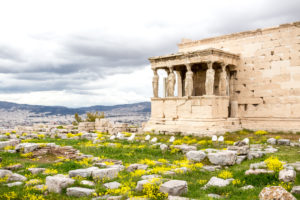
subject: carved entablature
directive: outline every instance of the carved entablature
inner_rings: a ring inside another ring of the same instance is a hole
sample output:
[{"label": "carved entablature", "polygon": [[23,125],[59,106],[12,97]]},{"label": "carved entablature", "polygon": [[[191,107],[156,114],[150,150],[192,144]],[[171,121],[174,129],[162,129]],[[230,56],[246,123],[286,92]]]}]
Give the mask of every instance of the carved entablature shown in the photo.
[{"label": "carved entablature", "polygon": [[224,63],[228,65],[238,66],[240,61],[240,56],[236,54],[234,54],[220,50],[211,48],[209,49],[201,50],[197,51],[171,54],[163,56],[158,56],[149,58],[149,60],[151,64],[151,68],[154,69],[163,69],[170,66],[183,65],[184,65],[188,63],[194,64],[192,63],[202,63],[213,62]]}]

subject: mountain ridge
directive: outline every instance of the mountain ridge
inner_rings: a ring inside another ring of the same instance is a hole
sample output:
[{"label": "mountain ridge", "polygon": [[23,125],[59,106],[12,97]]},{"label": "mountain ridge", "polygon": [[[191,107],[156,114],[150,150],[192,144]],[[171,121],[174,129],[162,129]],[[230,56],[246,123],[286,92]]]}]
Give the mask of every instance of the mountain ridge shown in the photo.
[{"label": "mountain ridge", "polygon": [[110,106],[98,105],[91,106],[87,107],[71,108],[64,106],[49,106],[39,105],[21,104],[5,101],[0,101],[0,109],[4,109],[8,111],[25,110],[32,111],[30,112],[37,113],[47,113],[47,115],[60,115],[73,114],[77,113],[80,114],[84,114],[87,112],[93,112],[98,111],[109,112],[113,110],[120,110],[124,112],[143,112],[147,113],[151,111],[151,106],[150,102],[141,102],[129,104],[119,104]]}]

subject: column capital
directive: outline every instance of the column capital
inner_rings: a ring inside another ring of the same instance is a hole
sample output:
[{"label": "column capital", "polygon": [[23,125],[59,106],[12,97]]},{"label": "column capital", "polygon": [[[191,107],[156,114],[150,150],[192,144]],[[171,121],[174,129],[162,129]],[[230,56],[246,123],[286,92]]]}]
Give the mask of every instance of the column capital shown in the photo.
[{"label": "column capital", "polygon": [[225,69],[227,65],[225,62],[221,62],[220,64],[223,72],[224,70],[225,72]]},{"label": "column capital", "polygon": [[208,69],[211,69],[213,65],[213,62],[212,61],[208,61],[206,62],[207,64]]},{"label": "column capital", "polygon": [[168,67],[169,71],[172,73],[174,71],[174,67],[175,66],[171,65],[169,66]]},{"label": "column capital", "polygon": [[190,63],[185,63],[185,64],[187,71],[191,71],[192,64]]},{"label": "column capital", "polygon": [[155,68],[153,69],[152,70],[155,75],[157,74],[157,69]]}]

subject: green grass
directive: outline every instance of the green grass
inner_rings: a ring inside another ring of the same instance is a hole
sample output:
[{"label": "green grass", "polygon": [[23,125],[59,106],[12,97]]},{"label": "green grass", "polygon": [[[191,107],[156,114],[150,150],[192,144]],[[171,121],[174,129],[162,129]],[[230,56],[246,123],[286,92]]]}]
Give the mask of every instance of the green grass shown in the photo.
[{"label": "green grass", "polygon": [[[221,195],[226,199],[235,200],[246,199],[253,200],[257,199],[260,192],[263,188],[269,185],[279,185],[280,183],[274,174],[260,175],[245,175],[245,171],[248,170],[251,163],[261,162],[271,155],[267,155],[265,157],[248,161],[244,161],[242,164],[231,166],[226,169],[233,174],[233,178],[241,180],[242,185],[231,185],[221,188],[215,187],[211,187],[205,190],[201,189],[205,183],[200,184],[199,180],[208,180],[213,176],[218,176],[219,171],[213,172],[209,172],[198,170],[189,171],[183,174],[178,174],[171,176],[163,175],[164,180],[172,179],[185,180],[188,182],[188,193],[183,196],[195,199],[209,199],[206,194],[213,193]],[[47,143],[55,143],[62,146],[72,146],[85,154],[89,154],[97,157],[114,159],[118,160],[122,160],[124,165],[135,163],[147,158],[151,160],[166,159],[171,163],[177,160],[181,160],[185,157],[181,152],[171,153],[170,151],[162,152],[158,146],[154,147],[147,143],[140,142],[146,136],[137,136],[140,141],[130,142],[122,140],[112,141],[107,140],[103,142],[101,146],[94,146],[87,140],[53,139],[47,138],[39,140],[30,140],[30,142]],[[65,174],[70,170],[89,167],[72,160],[66,161],[60,165],[56,165],[50,158],[54,155],[47,155],[50,161],[46,162],[34,161],[30,159],[21,157],[19,153],[12,154],[0,151],[0,157],[2,157],[2,167],[17,163],[21,163],[24,167],[14,172],[27,176],[31,179],[35,177],[44,181],[47,175],[40,174],[36,175],[31,175],[27,168],[33,165],[37,167],[42,167],[52,169],[56,169],[58,173]],[[30,194],[42,195],[46,199],[59,199],[63,200],[72,199],[91,199],[91,197],[80,198],[68,197],[64,190],[62,194],[58,194],[50,193],[44,196],[42,192],[29,190],[25,186],[21,186],[10,188],[0,183],[0,199],[10,199],[2,195],[11,192],[15,192],[18,196],[12,199],[27,199],[23,196]],[[225,133],[225,141],[234,141],[241,140],[246,137],[250,138],[252,143],[259,143],[263,142],[270,137],[280,136],[283,138],[289,138],[296,141],[300,138],[299,134],[295,134],[291,135],[286,133],[270,133],[266,135],[255,135],[253,131],[245,130],[241,132]],[[112,180],[104,180],[97,183],[95,187],[90,187],[96,189],[97,193],[103,193],[107,190],[103,186],[103,182],[117,181],[123,184],[132,184],[131,187],[134,188],[137,181],[141,180],[140,177],[132,177],[127,171],[120,172],[120,176]],[[281,161],[292,162],[300,161],[299,153],[300,147],[277,146],[280,150],[272,155],[277,156]],[[188,137],[176,136],[180,141],[189,142],[196,138],[196,143],[202,140],[210,140],[210,138],[204,137]],[[211,148],[217,148],[221,149],[227,146],[216,144],[206,143],[203,145],[196,144],[198,149]],[[167,143],[170,136],[162,135],[158,135],[158,140]],[[252,190],[244,191],[240,188],[246,185],[252,185],[256,188]],[[294,185],[300,185],[300,173],[298,173]],[[120,143],[118,147],[113,147],[104,144],[107,143]],[[133,192],[134,195],[142,195],[142,192]],[[79,181],[76,181],[75,186],[82,186]],[[300,195],[293,195],[298,199],[300,199]],[[202,163],[208,164],[208,159]],[[87,179],[92,180],[92,178]]]}]

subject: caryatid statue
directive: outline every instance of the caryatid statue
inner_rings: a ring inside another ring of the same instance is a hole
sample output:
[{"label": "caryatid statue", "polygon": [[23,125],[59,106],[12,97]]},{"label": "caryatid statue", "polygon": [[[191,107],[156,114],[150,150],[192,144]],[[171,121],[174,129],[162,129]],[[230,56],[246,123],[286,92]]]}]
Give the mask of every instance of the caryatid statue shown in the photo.
[{"label": "caryatid statue", "polygon": [[167,94],[169,95],[166,95],[171,97],[174,96],[174,92],[176,80],[175,75],[173,71],[173,68],[171,67],[169,67],[169,70],[170,72],[168,76],[167,83]]},{"label": "caryatid statue", "polygon": [[159,79],[159,77],[157,73],[157,69],[154,69],[153,71],[154,73],[152,81],[153,92],[153,96],[157,98],[158,96]]},{"label": "caryatid statue", "polygon": [[187,69],[185,81],[185,96],[192,96],[193,90],[193,73],[191,69],[191,64],[186,64]]},{"label": "caryatid statue", "polygon": [[213,63],[212,62],[208,62],[208,64],[207,62],[208,68],[206,72],[206,76],[205,87],[206,95],[213,95],[214,93],[214,81],[215,71],[212,67]]},{"label": "caryatid statue", "polygon": [[227,77],[226,68],[225,69],[226,65],[223,63],[221,63],[222,71],[220,72],[219,85],[219,95],[224,96],[226,96],[227,92]]}]

